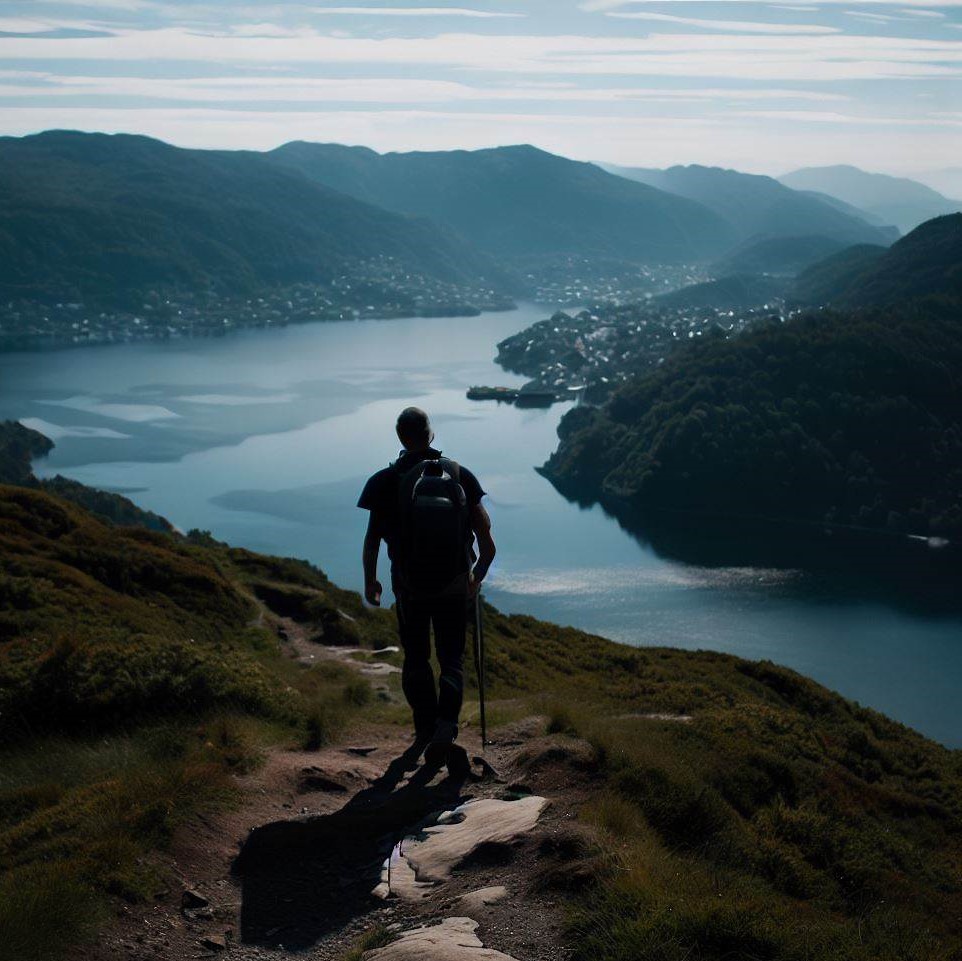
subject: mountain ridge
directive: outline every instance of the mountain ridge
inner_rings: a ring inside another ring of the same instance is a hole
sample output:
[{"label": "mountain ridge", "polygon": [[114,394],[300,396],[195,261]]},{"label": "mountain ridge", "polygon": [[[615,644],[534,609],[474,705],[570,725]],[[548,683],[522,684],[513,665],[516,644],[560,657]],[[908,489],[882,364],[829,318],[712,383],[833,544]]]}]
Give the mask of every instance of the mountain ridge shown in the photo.
[{"label": "mountain ridge", "polygon": [[894,234],[834,205],[800,193],[765,175],[747,174],[731,169],[693,164],[677,165],[663,169],[648,168],[606,167],[620,175],[702,203],[738,227],[742,243],[754,235],[782,236],[821,235],[853,243],[862,242],[884,243],[896,238]]},{"label": "mountain ridge", "polygon": [[731,225],[703,205],[615,177],[593,164],[570,160],[527,145],[470,150],[378,153],[367,148],[295,141],[272,150],[269,156],[280,165],[289,166],[332,187],[400,211],[427,216],[469,237],[490,253],[510,257],[531,257],[578,253],[657,263],[704,259],[724,250],[733,240]]}]

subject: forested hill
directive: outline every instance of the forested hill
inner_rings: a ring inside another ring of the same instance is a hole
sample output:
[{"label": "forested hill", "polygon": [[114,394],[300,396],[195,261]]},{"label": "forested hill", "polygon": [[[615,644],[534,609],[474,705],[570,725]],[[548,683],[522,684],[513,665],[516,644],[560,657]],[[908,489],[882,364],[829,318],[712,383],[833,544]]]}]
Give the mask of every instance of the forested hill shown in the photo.
[{"label": "forested hill", "polygon": [[320,185],[293,170],[285,170],[256,153],[180,149],[146,137],[53,131],[29,137],[0,139],[0,296],[11,297],[114,298],[155,285],[238,292],[284,283],[324,280],[361,260],[387,256],[428,277],[455,282],[503,282],[505,274],[469,242],[432,223],[380,209]]},{"label": "forested hill", "polygon": [[601,500],[617,512],[673,509],[736,517],[762,516],[820,523],[826,521],[891,532],[962,537],[962,337],[958,304],[842,313],[822,312],[754,328],[730,341],[719,336],[672,354],[660,369],[620,389],[604,409],[576,408],[559,425],[560,445],[544,469],[562,491],[582,499]]},{"label": "forested hill", "polygon": [[739,238],[735,226],[702,204],[609,174],[593,164],[576,162],[526,145],[483,150],[380,154],[362,147],[292,142],[267,155],[280,166],[292,168],[328,186],[392,210],[425,216],[456,230],[493,254],[530,257],[575,254],[657,263],[688,262],[719,256]]},{"label": "forested hill", "polygon": [[843,306],[861,306],[897,303],[932,297],[962,301],[962,212],[932,219],[924,223],[886,250],[875,248],[852,248],[835,255],[803,272],[796,280],[795,292],[799,299],[809,303],[831,303]]}]

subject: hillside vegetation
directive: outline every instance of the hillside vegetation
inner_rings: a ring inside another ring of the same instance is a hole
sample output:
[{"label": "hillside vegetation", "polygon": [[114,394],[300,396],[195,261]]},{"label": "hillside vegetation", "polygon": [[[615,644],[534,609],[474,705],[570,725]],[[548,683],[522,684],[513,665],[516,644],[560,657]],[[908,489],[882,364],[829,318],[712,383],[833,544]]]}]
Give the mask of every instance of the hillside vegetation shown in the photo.
[{"label": "hillside vegetation", "polygon": [[323,186],[250,152],[181,149],[146,137],[53,131],[24,138],[0,138],[0,296],[139,304],[145,290],[160,287],[235,293],[302,281],[324,281],[365,259],[391,256],[411,270],[445,281],[504,281],[504,274],[468,242],[433,224],[377,208]]},{"label": "hillside vegetation", "polygon": [[566,415],[559,428],[561,444],[544,469],[562,490],[576,496],[631,508],[697,510],[736,517],[758,515],[816,522],[830,521],[888,531],[959,537],[962,533],[962,380],[962,330],[954,307],[941,310],[909,308],[896,312],[821,313],[755,327],[735,339],[713,338],[671,355],[660,369],[621,388],[603,409],[578,408]]},{"label": "hillside vegetation", "polygon": [[796,279],[795,296],[807,303],[831,303],[841,306],[863,306],[899,303],[926,298],[940,298],[962,303],[962,212],[933,219],[923,224],[886,250],[872,247],[856,247],[845,250],[810,268]]},{"label": "hillside vegetation", "polygon": [[[631,648],[522,616],[507,617],[488,607],[485,615],[491,712],[542,711],[557,742],[540,763],[575,763],[592,774],[593,796],[581,819],[594,838],[561,891],[572,911],[569,935],[576,957],[649,961],[747,958],[949,961],[962,947],[960,869],[962,861],[961,757],[871,711],[864,710],[788,670],[713,653]],[[230,774],[250,769],[270,743],[323,744],[352,715],[376,721],[380,712],[355,673],[323,661],[308,669],[285,658],[270,608],[306,624],[319,640],[381,645],[392,633],[390,613],[370,610],[307,564],[232,549],[198,533],[188,537],[111,526],[44,492],[0,486],[0,548],[6,561],[0,585],[0,864],[0,936],[20,961],[52,958],[97,928],[113,899],[148,899],[165,878],[149,854],[198,811],[210,815],[237,794]],[[691,717],[689,721],[651,720],[649,714]]]}]

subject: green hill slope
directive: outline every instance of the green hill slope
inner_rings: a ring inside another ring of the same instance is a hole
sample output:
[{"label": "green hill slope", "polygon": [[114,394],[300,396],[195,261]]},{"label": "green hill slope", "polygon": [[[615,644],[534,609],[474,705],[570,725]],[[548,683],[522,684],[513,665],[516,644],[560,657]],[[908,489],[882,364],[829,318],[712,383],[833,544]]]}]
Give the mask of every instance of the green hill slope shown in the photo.
[{"label": "green hill slope", "polygon": [[797,278],[794,291],[800,300],[810,303],[830,302],[844,306],[859,306],[893,304],[932,297],[962,300],[962,213],[935,218],[924,223],[886,250],[858,247],[843,251],[808,269]]},{"label": "green hill slope", "polygon": [[700,260],[720,253],[734,242],[733,227],[702,205],[612,175],[591,164],[575,162],[525,145],[484,150],[379,154],[366,148],[296,142],[280,147],[268,156],[281,167],[294,169],[329,187],[393,210],[426,217],[450,227],[493,254],[505,257],[575,254],[660,263]]},{"label": "green hill slope", "polygon": [[752,238],[729,253],[713,266],[716,273],[723,275],[742,273],[793,276],[848,246],[844,241],[816,235],[812,236],[795,236]]},{"label": "green hill slope", "polygon": [[[696,956],[711,961],[748,956],[801,961],[950,960],[962,944],[959,916],[962,821],[960,757],[876,713],[859,707],[788,670],[714,653],[628,648],[587,634],[485,608],[491,711],[546,713],[549,735],[528,759],[532,774],[563,786],[574,778],[590,787],[564,873],[542,879],[572,909],[568,940],[577,956],[643,961]],[[175,879],[154,852],[199,812],[208,822],[227,801],[242,802],[234,775],[248,771],[273,743],[291,751],[291,740],[314,746],[335,734],[344,714],[390,724],[355,673],[322,660],[306,668],[285,657],[270,608],[284,611],[324,639],[375,645],[391,635],[391,614],[366,610],[356,595],[338,589],[307,564],[232,549],[200,534],[189,538],[110,526],[58,498],[22,487],[0,486],[0,733],[0,934],[17,961],[52,961],[107,922],[112,900],[147,902]],[[893,929],[912,931],[911,950],[890,951]]]},{"label": "green hill slope", "polygon": [[704,283],[689,286],[655,298],[655,303],[664,307],[710,307],[719,309],[762,306],[784,295],[788,283],[779,278],[749,274],[735,274]]},{"label": "green hill slope", "polygon": [[324,187],[252,153],[179,149],[146,137],[54,131],[29,137],[0,139],[0,295],[134,301],[150,286],[241,292],[282,283],[324,280],[361,260],[382,256],[396,258],[410,269],[446,281],[504,280],[504,274],[468,243],[433,224],[380,209]]},{"label": "green hill slope", "polygon": [[561,444],[544,469],[562,490],[580,498],[603,501],[617,511],[675,510],[704,512],[733,518],[765,516],[819,524],[828,521],[895,533],[962,537],[962,331],[955,306],[938,309],[810,315],[750,330],[733,340],[713,339],[672,355],[659,370],[619,390],[603,410],[577,409],[566,415],[559,428]]}]

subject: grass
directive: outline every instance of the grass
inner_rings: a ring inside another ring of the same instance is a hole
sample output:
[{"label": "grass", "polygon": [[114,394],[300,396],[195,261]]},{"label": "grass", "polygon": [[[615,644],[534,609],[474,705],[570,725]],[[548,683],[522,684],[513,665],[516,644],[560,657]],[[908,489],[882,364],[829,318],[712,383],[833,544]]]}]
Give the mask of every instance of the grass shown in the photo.
[{"label": "grass", "polygon": [[360,937],[355,945],[342,957],[342,961],[359,961],[365,953],[388,945],[398,940],[399,936],[382,924],[378,924]]},{"label": "grass", "polygon": [[[591,847],[579,889],[564,892],[573,907],[569,936],[579,959],[622,961],[914,961],[962,958],[962,752],[951,751],[784,668],[709,652],[627,648],[587,634],[485,607],[489,727],[539,713],[550,734],[586,740],[596,760],[595,797],[582,812],[583,828],[595,833],[603,854]],[[382,702],[348,664],[322,660],[310,669],[286,657],[271,624],[275,616],[293,617],[310,636],[375,650],[395,640],[392,612],[371,610],[308,564],[229,548],[207,537],[115,529],[42,492],[0,486],[0,754],[0,942],[19,959],[50,959],[94,934],[114,898],[143,902],[162,885],[152,857],[192,815],[236,801],[233,774],[253,770],[271,743],[316,749],[340,737],[356,720],[409,725],[404,705]],[[464,724],[478,721],[475,670],[467,658]],[[691,715],[690,723],[653,719],[645,715]]]}]

